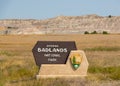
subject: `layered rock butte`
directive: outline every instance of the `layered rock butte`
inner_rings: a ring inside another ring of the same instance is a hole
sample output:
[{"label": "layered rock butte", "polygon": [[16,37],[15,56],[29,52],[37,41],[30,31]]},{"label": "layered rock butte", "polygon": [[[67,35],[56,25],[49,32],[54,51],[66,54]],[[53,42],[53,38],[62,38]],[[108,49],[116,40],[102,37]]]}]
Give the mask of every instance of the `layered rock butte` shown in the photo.
[{"label": "layered rock butte", "polygon": [[100,33],[104,31],[107,31],[109,33],[120,33],[120,16],[106,16],[106,17],[95,15],[86,15],[84,16],[60,16],[53,18],[43,20],[27,19],[4,19],[0,20],[0,34],[82,34],[86,31],[91,32],[96,31]]}]

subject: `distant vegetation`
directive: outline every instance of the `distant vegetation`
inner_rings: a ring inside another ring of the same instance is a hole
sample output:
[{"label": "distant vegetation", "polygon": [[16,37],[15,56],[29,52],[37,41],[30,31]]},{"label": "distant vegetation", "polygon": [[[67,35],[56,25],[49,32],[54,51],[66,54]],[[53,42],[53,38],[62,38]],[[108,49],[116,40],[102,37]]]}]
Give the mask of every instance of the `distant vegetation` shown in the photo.
[{"label": "distant vegetation", "polygon": [[108,18],[111,18],[112,16],[113,15],[109,15]]},{"label": "distant vegetation", "polygon": [[106,31],[101,32],[103,33],[99,33],[96,31],[91,32],[85,31],[84,34],[108,34],[108,32]]},{"label": "distant vegetation", "polygon": [[108,32],[107,31],[103,31],[103,34],[108,34]]},{"label": "distant vegetation", "polygon": [[18,29],[18,27],[11,27],[9,26],[6,28],[11,29]]},{"label": "distant vegetation", "polygon": [[84,34],[89,34],[89,32],[87,31],[85,31]]},{"label": "distant vegetation", "polygon": [[97,31],[93,31],[93,32],[90,33],[92,34],[97,34]]}]

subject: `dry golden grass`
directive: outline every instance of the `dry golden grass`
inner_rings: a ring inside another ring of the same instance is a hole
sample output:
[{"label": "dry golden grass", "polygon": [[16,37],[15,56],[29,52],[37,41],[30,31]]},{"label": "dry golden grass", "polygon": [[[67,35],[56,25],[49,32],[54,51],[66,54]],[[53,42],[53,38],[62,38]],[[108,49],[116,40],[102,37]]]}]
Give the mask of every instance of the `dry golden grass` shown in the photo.
[{"label": "dry golden grass", "polygon": [[[100,85],[105,86],[109,86],[110,84],[115,86],[119,86],[120,84],[119,82],[120,78],[120,72],[119,74],[120,66],[120,39],[119,41],[120,35],[109,34],[107,35],[98,34],[96,35],[1,35],[0,38],[0,86],[47,86],[81,86],[96,86]],[[83,79],[42,79],[38,81],[35,78],[36,73],[38,72],[38,68],[35,63],[32,53],[32,49],[35,44],[38,40],[43,41],[75,41],[78,49],[82,49],[85,50],[86,55],[88,59],[90,66],[89,64],[88,76]]]},{"label": "dry golden grass", "polygon": [[[40,40],[41,41],[76,41],[76,42],[78,49],[82,49],[92,47],[101,46],[116,47],[114,46],[120,47],[120,39],[119,41],[120,35],[104,35],[99,34],[95,35],[6,35],[0,36],[0,47],[4,49],[12,49],[13,45],[15,47],[13,48],[20,49],[25,47],[25,49],[26,47],[29,51],[31,47],[32,50],[32,48],[36,42],[36,41]],[[24,47],[20,47],[23,46],[24,46]]]},{"label": "dry golden grass", "polygon": [[5,30],[7,28],[0,26],[0,30]]}]

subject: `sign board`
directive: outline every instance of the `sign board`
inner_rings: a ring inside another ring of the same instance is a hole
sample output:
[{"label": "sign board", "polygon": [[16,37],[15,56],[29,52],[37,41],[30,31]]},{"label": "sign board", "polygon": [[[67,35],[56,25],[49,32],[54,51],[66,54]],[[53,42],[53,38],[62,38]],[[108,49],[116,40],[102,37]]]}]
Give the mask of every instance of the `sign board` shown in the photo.
[{"label": "sign board", "polygon": [[83,77],[87,76],[87,72],[89,64],[88,63],[87,58],[84,51],[80,50],[75,50],[71,51],[68,57],[66,64],[53,64],[55,65],[51,64],[42,64],[38,74],[36,77],[37,79],[44,78],[71,78],[75,77],[77,78],[79,77]]},{"label": "sign board", "polygon": [[66,62],[68,58],[69,54],[71,50],[76,50],[76,45],[74,41],[38,41],[32,50],[35,60],[35,61],[38,66],[41,66],[41,64],[66,64]]}]

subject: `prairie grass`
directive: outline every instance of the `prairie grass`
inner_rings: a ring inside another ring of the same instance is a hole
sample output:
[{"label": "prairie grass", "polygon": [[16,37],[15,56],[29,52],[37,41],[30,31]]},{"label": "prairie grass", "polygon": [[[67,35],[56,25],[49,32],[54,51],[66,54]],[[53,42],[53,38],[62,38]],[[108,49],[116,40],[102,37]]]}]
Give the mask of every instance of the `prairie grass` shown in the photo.
[{"label": "prairie grass", "polygon": [[[111,80],[120,80],[120,66],[117,67],[100,67],[100,66],[92,66],[92,67],[89,67],[88,72],[93,74],[99,74],[96,77],[98,77],[100,79],[104,80],[105,79],[107,80],[107,79],[111,79]],[[100,75],[100,74],[102,74]],[[101,75],[103,75],[101,76]]]},{"label": "prairie grass", "polygon": [[[119,41],[120,35],[109,35],[111,34],[105,35],[100,34],[96,35],[92,35],[88,34],[90,35],[1,35],[0,38],[0,86],[102,86],[120,86],[120,60],[120,39]],[[89,63],[88,76],[83,78],[66,79],[60,78],[51,78],[36,80],[36,78],[35,78],[39,70],[40,69],[36,66],[32,52],[32,49],[35,44],[38,40],[45,41],[75,41],[78,49],[84,49]]]},{"label": "prairie grass", "polygon": [[4,51],[0,51],[0,55],[12,56],[16,56],[18,54],[16,52]]},{"label": "prairie grass", "polygon": [[97,46],[99,47],[87,48],[83,49],[86,51],[120,51],[120,47],[115,46],[117,47],[109,47],[103,46],[105,47],[101,47]]}]

